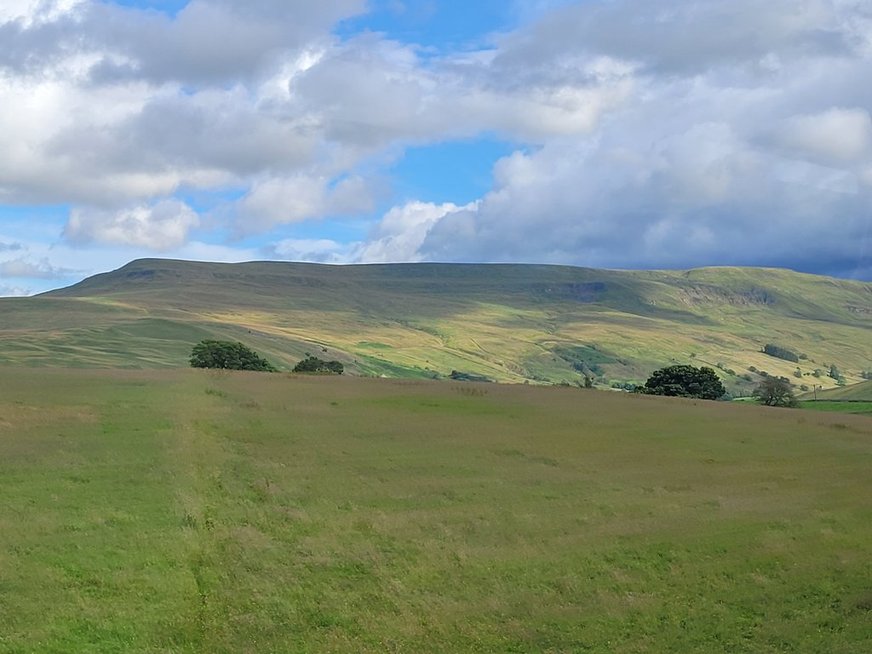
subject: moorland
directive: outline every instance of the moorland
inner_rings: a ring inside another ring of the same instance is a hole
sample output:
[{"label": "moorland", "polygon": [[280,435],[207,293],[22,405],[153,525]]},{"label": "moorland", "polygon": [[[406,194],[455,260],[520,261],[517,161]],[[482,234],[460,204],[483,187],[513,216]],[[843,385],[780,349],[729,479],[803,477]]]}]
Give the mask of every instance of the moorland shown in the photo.
[{"label": "moorland", "polygon": [[[509,383],[579,383],[588,375],[601,387],[641,384],[654,369],[673,363],[714,367],[734,395],[749,394],[764,373],[790,378],[799,390],[857,383],[872,365],[872,285],[773,269],[711,268],[686,271],[610,271],[558,266],[512,265],[410,264],[335,266],[273,262],[218,264],[148,259],[135,261],[120,269],[38,297],[0,299],[0,363],[8,365],[131,368],[170,368],[184,366],[193,345],[206,337],[242,341],[287,371],[308,352],[342,361],[349,374],[409,378],[446,378],[454,371]],[[792,361],[763,353],[769,343],[795,355]]]}]

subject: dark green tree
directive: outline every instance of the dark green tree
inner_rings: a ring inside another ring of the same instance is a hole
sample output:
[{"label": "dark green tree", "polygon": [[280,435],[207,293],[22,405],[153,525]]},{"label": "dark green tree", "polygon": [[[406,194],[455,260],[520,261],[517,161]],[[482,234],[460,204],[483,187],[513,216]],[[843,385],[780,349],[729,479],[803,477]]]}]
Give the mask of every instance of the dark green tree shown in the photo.
[{"label": "dark green tree", "polygon": [[799,362],[800,356],[788,349],[774,344],[766,344],[761,351],[770,356],[793,362]]},{"label": "dark green tree", "polygon": [[722,383],[713,369],[706,367],[699,368],[688,365],[674,365],[655,371],[647,380],[644,387],[644,392],[648,394],[657,395],[685,397],[714,400],[718,399],[725,395],[726,391]]},{"label": "dark green tree", "polygon": [[791,407],[796,406],[796,402],[790,382],[787,379],[771,376],[764,379],[755,389],[753,395],[757,398],[759,402],[767,406]]},{"label": "dark green tree", "polygon": [[191,366],[197,368],[205,368],[275,372],[276,368],[270,363],[248,347],[239,342],[212,340],[204,340],[194,346],[189,361]]},{"label": "dark green tree", "polygon": [[294,367],[293,371],[299,373],[330,374],[343,374],[344,370],[343,364],[338,361],[325,361],[319,358],[312,356],[307,356]]}]

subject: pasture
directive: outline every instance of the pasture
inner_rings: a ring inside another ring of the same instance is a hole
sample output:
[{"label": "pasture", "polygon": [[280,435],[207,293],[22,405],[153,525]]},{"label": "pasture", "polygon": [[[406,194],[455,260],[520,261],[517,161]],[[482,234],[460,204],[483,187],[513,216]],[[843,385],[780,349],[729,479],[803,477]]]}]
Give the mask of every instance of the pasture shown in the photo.
[{"label": "pasture", "polygon": [[0,369],[0,653],[16,652],[857,652],[872,652],[872,422],[864,417],[559,388],[192,371],[120,371]]},{"label": "pasture", "polygon": [[845,413],[872,416],[872,402],[868,401],[837,401],[821,400],[815,401],[801,401],[797,404],[800,408],[818,411]]}]

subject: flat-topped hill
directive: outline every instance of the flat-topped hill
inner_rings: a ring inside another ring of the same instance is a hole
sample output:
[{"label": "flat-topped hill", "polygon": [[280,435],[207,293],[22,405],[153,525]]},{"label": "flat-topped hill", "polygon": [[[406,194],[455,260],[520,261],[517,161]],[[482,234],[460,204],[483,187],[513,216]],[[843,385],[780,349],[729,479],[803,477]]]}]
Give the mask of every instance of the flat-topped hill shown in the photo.
[{"label": "flat-topped hill", "polygon": [[[834,364],[847,382],[858,382],[872,360],[872,284],[801,274],[779,269],[709,268],[686,271],[610,271],[561,266],[498,264],[398,264],[338,266],[279,262],[225,264],[145,259],[38,297],[0,299],[0,362],[30,365],[109,367],[184,367],[192,345],[205,337],[241,340],[282,367],[290,367],[307,352],[327,354],[344,362],[351,373],[405,377],[445,377],[455,370],[507,382],[577,382],[587,375],[606,385],[642,381],[652,369],[675,362],[718,367],[728,386],[736,390],[752,388],[760,371],[789,377],[797,385],[836,384],[827,374]],[[769,342],[799,354],[799,363],[772,357],[760,351]]]}]

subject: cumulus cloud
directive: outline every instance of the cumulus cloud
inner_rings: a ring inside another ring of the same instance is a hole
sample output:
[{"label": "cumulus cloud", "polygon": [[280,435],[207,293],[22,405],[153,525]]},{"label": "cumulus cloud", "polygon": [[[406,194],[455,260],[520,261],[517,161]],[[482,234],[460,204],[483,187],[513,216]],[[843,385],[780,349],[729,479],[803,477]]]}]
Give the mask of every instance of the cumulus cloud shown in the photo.
[{"label": "cumulus cloud", "polygon": [[[431,226],[417,256],[437,260],[547,261],[611,267],[681,267],[716,264],[778,265],[843,275],[861,275],[868,266],[872,228],[868,211],[872,197],[870,184],[872,96],[866,86],[856,82],[872,73],[869,10],[853,3],[807,2],[787,13],[785,3],[660,2],[619,2],[578,4],[553,14],[528,32],[510,37],[493,65],[548,68],[567,57],[618,57],[633,65],[631,94],[586,134],[547,139],[539,150],[517,153],[500,161],[495,168],[495,187],[472,209],[448,214]],[[637,30],[653,22],[664,31],[637,40]],[[712,37],[709,44],[696,43],[703,36],[681,35],[682,30]],[[743,48],[741,34],[756,40]],[[752,31],[758,9],[760,34]],[[629,16],[636,9],[642,19],[635,23]]]},{"label": "cumulus cloud", "polygon": [[330,239],[284,239],[265,249],[266,253],[272,258],[294,261],[301,261],[323,263],[349,263],[349,246]]},{"label": "cumulus cloud", "polygon": [[532,28],[507,36],[499,58],[501,66],[546,69],[557,63],[555,74],[566,74],[564,69],[574,67],[575,58],[605,55],[634,62],[655,73],[689,75],[702,73],[721,66],[757,65],[766,57],[838,56],[853,51],[870,37],[859,28],[853,17],[868,15],[861,2],[849,0],[773,0],[763,3],[753,0],[615,0],[610,2],[575,2],[549,13]]},{"label": "cumulus cloud", "polygon": [[147,248],[153,250],[168,250],[181,247],[187,240],[189,232],[199,225],[199,217],[190,207],[181,202],[173,200],[164,200],[152,205],[140,205],[117,211],[74,209],[65,230],[65,237],[75,243],[96,243]]},{"label": "cumulus cloud", "polygon": [[832,108],[818,114],[795,116],[788,119],[778,131],[779,141],[784,147],[796,151],[797,155],[820,161],[825,164],[842,165],[868,160],[872,146],[872,120],[868,111],[863,108]]},{"label": "cumulus cloud", "polygon": [[412,202],[390,209],[376,227],[367,242],[356,245],[352,257],[356,262],[379,263],[419,261],[424,258],[421,248],[433,226],[448,216],[473,209],[474,205],[460,207],[452,203],[439,204],[418,202]]},{"label": "cumulus cloud", "polygon": [[326,177],[314,177],[303,175],[297,175],[292,177],[267,178],[254,184],[250,191],[237,205],[239,216],[238,231],[242,233],[263,232],[277,225],[290,224],[331,215],[345,215],[372,211],[377,190],[360,177],[350,177],[334,181]]},{"label": "cumulus cloud", "polygon": [[11,286],[0,284],[0,297],[25,297],[33,294],[32,289],[16,286]]},{"label": "cumulus cloud", "polygon": [[36,261],[22,257],[14,259],[0,262],[0,277],[5,278],[23,278],[53,280],[67,278],[76,273],[78,271],[67,269],[59,268],[52,265],[46,257]]},{"label": "cumulus cloud", "polygon": [[[0,203],[73,203],[64,238],[76,244],[95,243],[169,251],[186,245],[201,222],[192,208],[173,198],[180,190],[235,191],[242,199],[225,208],[234,235],[273,234],[275,256],[321,260],[467,260],[544,261],[607,266],[683,266],[716,263],[778,264],[830,273],[864,269],[872,187],[872,86],[864,83],[872,74],[872,10],[864,0],[602,0],[544,3],[536,21],[492,38],[491,47],[475,51],[428,51],[372,33],[341,38],[332,32],[337,22],[367,10],[363,0],[316,3],[299,0],[192,0],[174,15],[91,0],[8,0],[0,9]],[[381,178],[406,147],[495,134],[520,147],[494,167],[494,188],[468,207],[400,198],[364,242],[338,244],[330,239],[289,239],[285,226],[337,215],[370,214],[385,195]]]}]

